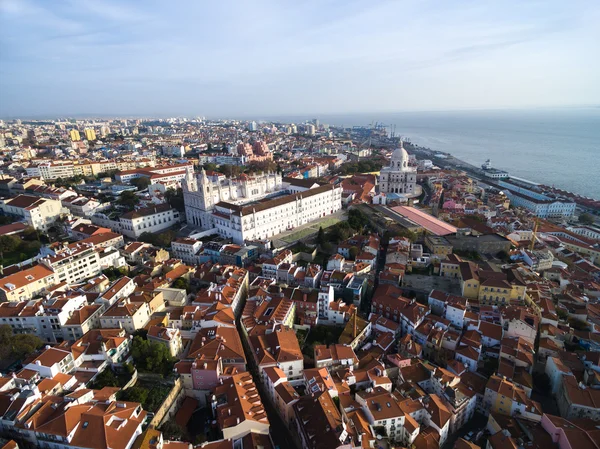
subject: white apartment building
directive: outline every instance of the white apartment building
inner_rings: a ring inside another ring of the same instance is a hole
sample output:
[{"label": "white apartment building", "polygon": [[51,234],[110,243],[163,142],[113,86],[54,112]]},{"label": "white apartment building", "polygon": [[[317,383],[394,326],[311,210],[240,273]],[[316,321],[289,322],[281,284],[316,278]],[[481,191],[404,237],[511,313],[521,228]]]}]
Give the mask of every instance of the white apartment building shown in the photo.
[{"label": "white apartment building", "polygon": [[600,229],[596,227],[582,226],[572,226],[565,228],[569,231],[587,238],[596,240],[600,240]]},{"label": "white apartment building", "polygon": [[45,180],[54,180],[60,178],[66,179],[75,176],[74,164],[71,162],[62,163],[58,162],[43,162],[26,168],[27,176],[40,177]]},{"label": "white apartment building", "polygon": [[277,174],[271,174],[248,176],[244,175],[236,179],[228,179],[220,174],[212,174],[208,175],[204,169],[198,174],[191,174],[183,185],[187,222],[205,229],[210,229],[214,227],[212,216],[213,207],[222,201],[235,204],[242,204],[263,199],[281,193],[285,193],[285,188],[281,175]]},{"label": "white apartment building", "polygon": [[91,305],[86,305],[74,311],[62,327],[63,333],[63,339],[67,341],[74,341],[82,337],[91,330],[100,327],[100,317],[105,308],[100,304],[93,304]]},{"label": "white apartment building", "polygon": [[548,357],[546,363],[544,372],[548,375],[552,391],[552,394],[556,395],[562,385],[562,380],[563,376],[574,376],[571,370],[558,358],[552,357]]},{"label": "white apartment building", "polygon": [[101,210],[101,204],[99,201],[82,196],[72,196],[62,200],[62,205],[66,208],[74,215],[82,217],[87,217],[93,215],[97,211]]},{"label": "white apartment building", "polygon": [[133,293],[136,286],[132,278],[125,276],[114,281],[104,293],[94,301],[97,303],[102,304],[107,308],[110,307],[119,300],[127,297]]},{"label": "white apartment building", "polygon": [[47,288],[53,286],[56,282],[56,277],[54,271],[43,265],[39,264],[30,268],[12,274],[0,279],[0,301],[6,301],[11,302],[27,300],[31,300],[32,298],[45,292]]},{"label": "white apartment building", "polygon": [[200,252],[202,248],[202,242],[198,240],[190,238],[178,238],[171,243],[171,254],[173,258],[181,259],[184,263],[193,265],[200,264]]},{"label": "white apartment building", "polygon": [[57,283],[65,282],[69,284],[77,283],[102,273],[102,268],[99,251],[93,244],[87,243],[76,243],[67,248],[62,250],[55,255],[42,258],[39,262],[54,271]]},{"label": "white apartment building", "polygon": [[141,235],[146,232],[155,233],[168,229],[180,221],[180,216],[178,211],[172,208],[167,204],[159,204],[159,205],[143,208],[127,213],[120,218],[120,229],[123,234],[131,238],[137,239]]},{"label": "white apartment building", "polygon": [[151,313],[148,303],[144,302],[132,302],[127,298],[123,298],[117,302],[107,310],[103,314],[100,318],[101,327],[105,329],[111,329],[120,328],[124,329],[131,334],[137,330],[143,328],[149,321]]},{"label": "white apartment building", "polygon": [[39,372],[41,377],[48,378],[52,378],[57,374],[61,373],[66,374],[70,372],[75,368],[75,364],[72,353],[67,349],[56,347],[46,347],[45,351],[40,354],[23,368]]},{"label": "white apartment building", "polygon": [[146,167],[141,169],[137,169],[122,171],[116,174],[115,178],[118,182],[125,183],[129,183],[134,179],[145,177],[149,178],[152,183],[152,178],[156,179],[160,183],[160,179],[167,180],[164,176],[154,176],[157,175],[171,175],[179,181],[182,181],[189,173],[190,177],[193,173],[193,164],[189,163],[184,164],[179,164],[157,167]]},{"label": "white apartment building", "polygon": [[37,230],[45,232],[51,227],[60,216],[62,211],[62,206],[60,201],[26,195],[19,195],[17,197],[5,200],[0,200],[0,208],[6,214],[11,215],[15,215],[27,222],[27,224]]},{"label": "white apartment building", "polygon": [[0,324],[10,326],[14,334],[28,333],[36,335],[46,343],[58,343],[64,340],[76,340],[69,336],[70,330],[69,325],[82,317],[88,322],[98,316],[98,312],[101,306],[87,306],[87,298],[83,294],[79,296],[69,296],[46,299],[0,303]]},{"label": "white apartment building", "polygon": [[405,426],[405,413],[401,408],[398,400],[395,395],[378,386],[370,392],[358,392],[355,397],[358,404],[360,404],[367,419],[370,425],[374,427],[383,427],[387,436],[392,441],[410,445],[414,440],[411,435],[407,434]]}]

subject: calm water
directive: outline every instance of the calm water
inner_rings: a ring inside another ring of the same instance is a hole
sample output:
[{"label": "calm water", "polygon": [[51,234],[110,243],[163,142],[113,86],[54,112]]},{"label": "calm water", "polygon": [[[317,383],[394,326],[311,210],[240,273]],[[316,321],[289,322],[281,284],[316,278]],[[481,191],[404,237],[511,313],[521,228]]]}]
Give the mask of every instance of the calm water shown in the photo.
[{"label": "calm water", "polygon": [[512,175],[540,183],[551,185],[594,198],[600,198],[600,108],[590,109],[549,109],[525,111],[508,111],[426,112],[363,115],[327,116],[318,117],[321,122],[337,125],[369,125],[375,121],[396,125],[396,134],[409,137],[413,143],[433,149],[444,151],[475,165],[479,165],[489,158],[494,167],[506,170]]}]

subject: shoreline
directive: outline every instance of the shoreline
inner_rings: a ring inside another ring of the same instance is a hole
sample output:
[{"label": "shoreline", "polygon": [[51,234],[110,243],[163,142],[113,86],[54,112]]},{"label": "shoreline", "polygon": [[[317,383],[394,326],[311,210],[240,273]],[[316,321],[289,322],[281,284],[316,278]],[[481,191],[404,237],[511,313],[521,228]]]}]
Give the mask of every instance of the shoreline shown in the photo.
[{"label": "shoreline", "polygon": [[[435,165],[445,168],[451,168],[460,169],[465,171],[480,181],[485,181],[485,175],[483,169],[470,163],[458,158],[447,152],[443,151],[437,151],[430,148],[417,145],[410,142],[404,142],[405,145],[409,146],[409,150],[415,153],[419,153],[432,159]],[[530,184],[532,187],[536,187],[553,192],[553,193],[567,197],[575,202],[577,206],[586,209],[599,213],[600,211],[600,199],[593,198],[559,188],[540,183],[515,176],[511,176],[509,172],[509,179],[513,179]],[[438,157],[442,155],[445,157]]]}]

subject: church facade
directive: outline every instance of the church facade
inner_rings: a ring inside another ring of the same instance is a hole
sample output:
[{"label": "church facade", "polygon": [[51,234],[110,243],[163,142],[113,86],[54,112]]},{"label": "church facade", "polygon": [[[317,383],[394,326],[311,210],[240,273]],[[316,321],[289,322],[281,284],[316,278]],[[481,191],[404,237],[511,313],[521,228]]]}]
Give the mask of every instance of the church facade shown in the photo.
[{"label": "church facade", "polygon": [[401,197],[411,197],[415,195],[416,177],[416,168],[409,166],[409,155],[402,146],[393,152],[389,166],[381,169],[379,177],[379,192],[385,194],[397,194]]},{"label": "church facade", "polygon": [[187,223],[207,230],[212,228],[221,236],[232,239],[234,243],[242,244],[248,240],[263,240],[339,211],[342,207],[342,188],[334,185],[286,178],[282,179],[281,175],[272,173],[254,176],[243,175],[236,179],[222,179],[216,175],[209,177],[204,170],[200,174],[187,177],[183,189]]}]

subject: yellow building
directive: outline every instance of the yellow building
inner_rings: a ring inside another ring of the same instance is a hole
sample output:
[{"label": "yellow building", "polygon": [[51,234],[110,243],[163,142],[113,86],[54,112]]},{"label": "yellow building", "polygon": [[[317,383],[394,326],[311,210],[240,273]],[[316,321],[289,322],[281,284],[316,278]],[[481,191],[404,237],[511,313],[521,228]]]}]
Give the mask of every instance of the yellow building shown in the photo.
[{"label": "yellow building", "polygon": [[448,240],[441,236],[427,235],[425,238],[425,244],[430,251],[431,256],[441,260],[445,259],[448,255],[452,254],[453,246]]},{"label": "yellow building", "polygon": [[478,273],[477,274],[478,269],[477,265],[471,262],[460,262],[460,276],[461,292],[462,296],[472,299],[476,299],[479,298],[479,293],[480,283]]},{"label": "yellow building", "polygon": [[81,139],[79,131],[75,129],[69,131],[69,135],[71,140],[74,141],[80,141]]},{"label": "yellow building", "polygon": [[88,141],[92,141],[96,140],[96,134],[94,129],[90,128],[86,128],[85,131],[85,136]]},{"label": "yellow building", "polygon": [[92,176],[93,175],[92,168],[91,164],[87,163],[81,163],[79,164],[75,164],[73,168],[74,170],[74,175],[88,176]]},{"label": "yellow building", "polygon": [[509,304],[516,301],[521,302],[525,300],[526,292],[526,285],[518,272],[513,269],[506,270],[499,272],[480,270],[478,266],[471,262],[460,262],[460,280],[462,295],[471,299],[478,299],[481,305],[496,305]]},{"label": "yellow building", "polygon": [[445,259],[441,261],[440,270],[440,276],[444,277],[459,278],[460,276],[460,264],[462,261],[459,256],[453,254],[449,254]]}]

